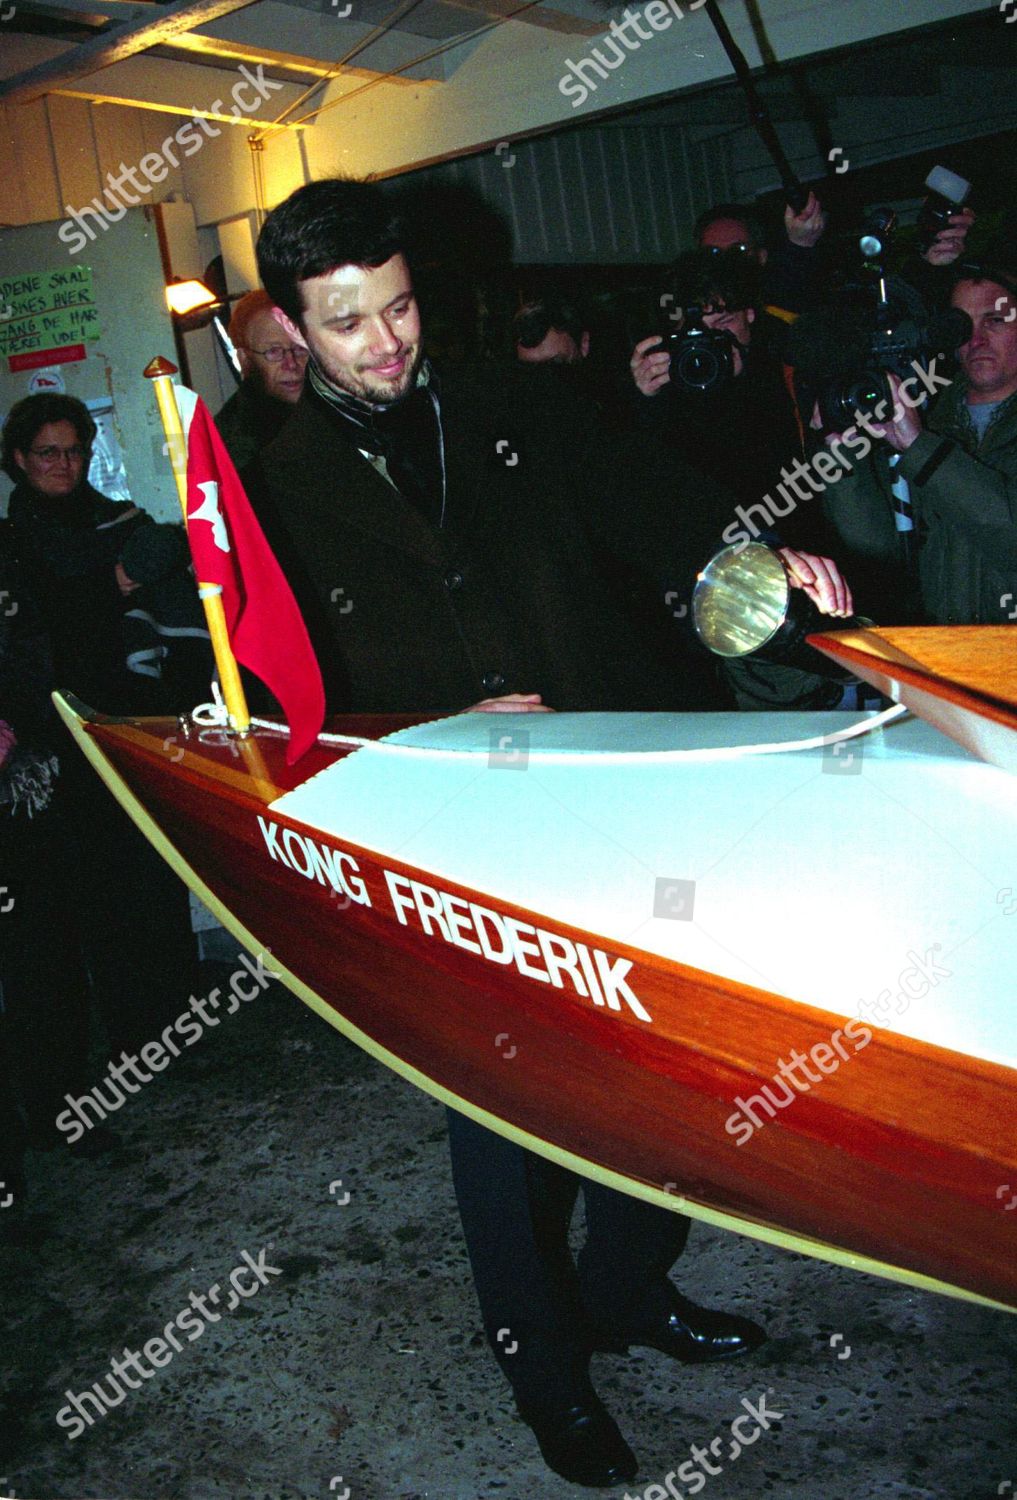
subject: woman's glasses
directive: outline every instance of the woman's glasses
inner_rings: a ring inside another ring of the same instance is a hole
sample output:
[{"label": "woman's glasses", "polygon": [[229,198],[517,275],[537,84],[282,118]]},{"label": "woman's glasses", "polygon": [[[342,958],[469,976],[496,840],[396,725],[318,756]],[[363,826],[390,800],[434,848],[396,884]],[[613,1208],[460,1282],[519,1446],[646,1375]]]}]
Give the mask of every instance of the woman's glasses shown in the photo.
[{"label": "woman's glasses", "polygon": [[74,445],[67,447],[62,447],[55,445],[48,445],[40,448],[30,448],[29,452],[47,466],[56,465],[62,458],[72,462],[83,460],[87,450],[80,445]]}]

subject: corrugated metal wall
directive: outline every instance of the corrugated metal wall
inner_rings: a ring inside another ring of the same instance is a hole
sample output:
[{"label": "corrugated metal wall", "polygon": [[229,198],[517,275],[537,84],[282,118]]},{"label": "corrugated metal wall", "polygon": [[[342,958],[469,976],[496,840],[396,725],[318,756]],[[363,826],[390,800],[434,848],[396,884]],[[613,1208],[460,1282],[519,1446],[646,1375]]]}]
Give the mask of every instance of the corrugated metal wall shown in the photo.
[{"label": "corrugated metal wall", "polygon": [[426,183],[474,189],[505,221],[512,231],[514,259],[521,264],[667,262],[688,242],[693,221],[705,206],[733,195],[727,136],[697,139],[697,133],[673,124],[608,123],[547,134],[531,141],[498,144],[495,151],[411,173],[398,180],[415,188]]},{"label": "corrugated metal wall", "polygon": [[[522,263],[664,261],[688,244],[693,221],[711,202],[743,201],[780,185],[776,169],[748,121],[747,104],[739,89],[730,84],[642,108],[628,117],[568,127],[524,141],[502,142],[493,151],[404,175],[402,182],[468,185],[480,193],[512,229],[515,259]],[[787,72],[760,82],[788,157],[805,180],[820,180],[829,170],[827,147],[835,143],[855,168],[1017,127],[1017,98],[1013,86],[1017,31],[988,14],[978,25],[939,28],[916,39],[907,36],[812,63],[795,85]],[[825,129],[803,119],[802,85]]]}]

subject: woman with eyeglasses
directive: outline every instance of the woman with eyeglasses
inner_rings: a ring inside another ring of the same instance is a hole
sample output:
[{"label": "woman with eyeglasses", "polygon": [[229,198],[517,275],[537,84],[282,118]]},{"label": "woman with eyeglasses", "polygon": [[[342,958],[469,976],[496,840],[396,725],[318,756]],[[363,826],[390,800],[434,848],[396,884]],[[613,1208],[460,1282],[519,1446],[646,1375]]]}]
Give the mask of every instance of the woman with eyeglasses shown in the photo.
[{"label": "woman with eyeglasses", "polygon": [[[140,533],[162,531],[133,503],[108,500],[88,482],[87,474],[96,427],[84,403],[63,393],[28,396],[12,408],[2,430],[2,467],[15,483],[0,540],[0,562],[7,558],[47,637],[54,685],[77,695],[90,706],[113,714],[144,711],[125,653],[124,616],[130,579],[124,580],[122,558],[128,543],[144,540]],[[76,873],[65,889],[67,919],[79,919],[92,988],[104,1018],[112,1056],[150,1040],[166,1020],[184,1009],[194,984],[196,951],[191,930],[187,893],[122,812],[52,717],[52,740],[59,763],[55,799],[68,831],[67,869]],[[21,987],[21,1005],[43,1005],[43,984],[30,982]],[[102,1133],[94,1128],[80,1144],[83,1150],[99,1141]],[[0,612],[19,607],[19,601],[0,598]],[[53,1142],[62,1139],[52,1119],[47,1129]]]},{"label": "woman with eyeglasses", "polygon": [[44,618],[53,653],[56,683],[73,691],[91,706],[116,714],[133,706],[123,647],[122,624],[123,603],[115,571],[124,544],[134,528],[150,520],[132,503],[108,500],[88,483],[87,470],[97,427],[84,403],[61,393],[28,396],[13,407],[3,428],[2,468],[16,484],[8,505],[12,547]]}]

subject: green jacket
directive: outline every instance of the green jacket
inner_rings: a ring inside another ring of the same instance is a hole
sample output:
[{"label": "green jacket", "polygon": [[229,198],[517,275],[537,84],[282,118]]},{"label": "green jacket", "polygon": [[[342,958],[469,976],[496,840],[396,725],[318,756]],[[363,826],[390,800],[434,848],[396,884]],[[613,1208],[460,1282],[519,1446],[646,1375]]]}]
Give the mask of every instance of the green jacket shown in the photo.
[{"label": "green jacket", "polygon": [[[965,381],[959,376],[931,407],[923,431],[893,470],[889,465],[890,450],[881,443],[846,476],[823,492],[823,509],[832,534],[830,550],[854,590],[858,610],[882,623],[1001,624],[1017,617],[1017,393],[998,409],[981,442],[968,416]],[[915,522],[916,560],[912,569],[906,568],[895,524],[891,485],[896,474],[908,481]]]}]

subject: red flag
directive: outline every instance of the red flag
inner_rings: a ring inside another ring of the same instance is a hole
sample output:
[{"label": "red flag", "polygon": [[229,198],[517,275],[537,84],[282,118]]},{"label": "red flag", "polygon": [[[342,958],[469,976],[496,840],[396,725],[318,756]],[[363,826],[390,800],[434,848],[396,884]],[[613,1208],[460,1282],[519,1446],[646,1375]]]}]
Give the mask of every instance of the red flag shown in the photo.
[{"label": "red flag", "polygon": [[226,623],[234,656],[266,684],[281,706],[291,729],[286,762],[292,764],[311,747],[324,721],[324,691],[320,671],[303,619],[284,575],[266,541],[228,453],[203,401],[197,397],[187,439],[187,511],[188,533],[196,575],[201,582],[221,585]]}]

